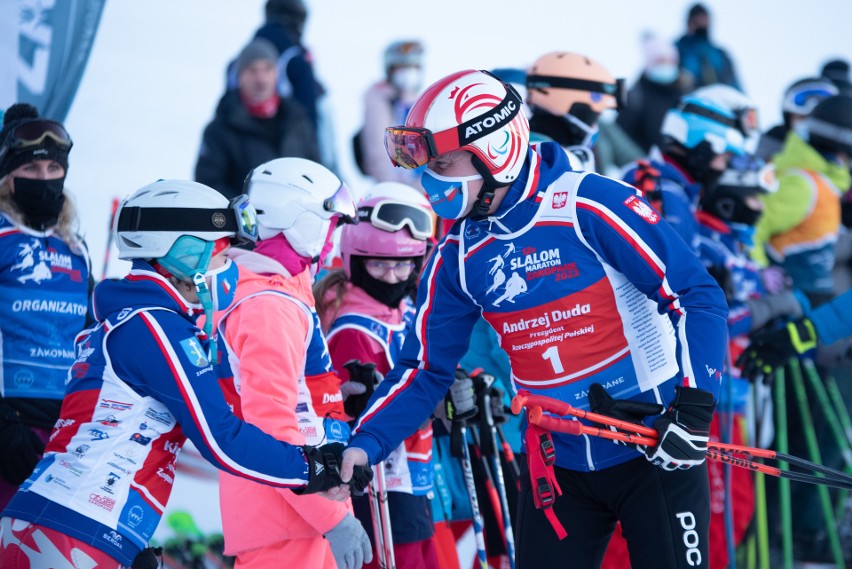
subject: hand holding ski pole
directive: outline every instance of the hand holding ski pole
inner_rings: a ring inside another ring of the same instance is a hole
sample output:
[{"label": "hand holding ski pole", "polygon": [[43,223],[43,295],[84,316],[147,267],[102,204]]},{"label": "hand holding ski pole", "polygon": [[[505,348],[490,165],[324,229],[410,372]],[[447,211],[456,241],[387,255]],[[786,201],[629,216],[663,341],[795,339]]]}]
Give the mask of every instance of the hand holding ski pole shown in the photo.
[{"label": "hand holding ski pole", "polygon": [[[646,417],[661,414],[664,408],[659,404],[612,398],[601,384],[594,383],[590,386],[588,398],[592,412],[641,425]],[[614,440],[618,444],[622,444],[626,446],[631,446],[644,454],[646,446],[632,445],[624,441]],[[608,426],[611,430],[617,432],[616,427]]]},{"label": "hand holding ski pole", "polygon": [[810,319],[804,317],[787,323],[784,327],[771,329],[761,328],[750,334],[750,344],[743,352],[737,360],[736,365],[741,368],[743,377],[753,381],[761,377],[767,378],[772,377],[774,370],[785,365],[791,358],[803,355],[817,348],[817,335],[813,324]]},{"label": "hand holding ski pole", "polygon": [[705,463],[710,426],[715,408],[715,401],[711,392],[677,385],[675,398],[667,412],[653,423],[659,435],[659,442],[655,447],[646,449],[645,454],[649,461],[665,470],[671,471],[678,469],[684,470]]},{"label": "hand holding ski pole", "polygon": [[450,386],[446,400],[447,408],[447,418],[451,421],[455,421],[471,419],[477,414],[478,410],[476,403],[476,398],[473,381],[464,369],[458,368],[455,373],[455,382]]}]

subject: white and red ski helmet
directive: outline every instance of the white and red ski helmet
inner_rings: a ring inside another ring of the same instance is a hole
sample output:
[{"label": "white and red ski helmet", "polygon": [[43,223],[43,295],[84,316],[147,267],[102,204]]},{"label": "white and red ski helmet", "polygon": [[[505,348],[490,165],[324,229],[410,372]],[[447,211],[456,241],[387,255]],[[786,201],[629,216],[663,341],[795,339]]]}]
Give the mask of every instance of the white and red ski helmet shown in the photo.
[{"label": "white and red ski helmet", "polygon": [[456,150],[470,151],[488,172],[480,172],[498,186],[511,184],[517,179],[526,159],[529,147],[529,124],[522,110],[523,101],[514,88],[485,71],[465,70],[451,74],[436,82],[425,90],[411,108],[404,126],[386,128],[385,142],[389,157],[398,166],[413,169],[423,165],[441,154]]}]

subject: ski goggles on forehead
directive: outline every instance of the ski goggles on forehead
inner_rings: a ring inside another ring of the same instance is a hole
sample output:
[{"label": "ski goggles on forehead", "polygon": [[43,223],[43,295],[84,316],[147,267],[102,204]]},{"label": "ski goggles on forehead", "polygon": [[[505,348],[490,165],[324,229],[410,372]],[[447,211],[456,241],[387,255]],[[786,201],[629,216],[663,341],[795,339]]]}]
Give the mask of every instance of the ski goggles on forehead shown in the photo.
[{"label": "ski goggles on forehead", "polygon": [[67,150],[71,148],[73,143],[66,129],[59,122],[48,120],[32,120],[12,128],[0,150],[0,158],[8,152],[42,144],[49,138],[58,146]]},{"label": "ski goggles on forehead", "polygon": [[230,203],[230,207],[235,213],[237,228],[236,232],[237,238],[243,241],[256,241],[258,237],[258,225],[257,212],[247,195],[241,195],[232,199]]},{"label": "ski goggles on forehead", "polygon": [[815,86],[814,87],[802,89],[792,94],[788,99],[797,107],[805,109],[812,108],[819,101],[830,96],[836,95],[837,91],[830,90],[823,87]]},{"label": "ski goggles on forehead", "polygon": [[521,110],[522,101],[516,90],[510,85],[504,84],[508,93],[497,106],[480,115],[451,128],[433,133],[430,129],[403,126],[387,127],[385,134],[385,147],[388,155],[394,165],[407,169],[415,169],[426,164],[441,154],[455,150],[473,141],[487,136],[504,127],[514,119]]},{"label": "ski goggles on forehead", "polygon": [[610,83],[590,80],[555,76],[537,75],[528,75],[526,79],[526,86],[528,90],[537,89],[547,89],[552,88],[585,91],[592,93],[597,93],[611,96],[615,98],[616,104],[616,108],[619,110],[623,109],[626,101],[626,85],[623,78],[616,79],[614,83]]},{"label": "ski goggles on forehead", "polygon": [[701,117],[706,118],[730,128],[736,129],[745,136],[749,136],[758,130],[758,113],[756,108],[748,107],[733,111],[734,117],[730,117],[708,108],[691,103],[687,103],[682,107],[681,112],[686,113],[690,113]]},{"label": "ski goggles on forehead", "polygon": [[758,112],[756,108],[749,107],[740,110],[735,113],[737,117],[740,131],[747,137],[755,133],[759,130]]},{"label": "ski goggles on forehead", "polygon": [[355,199],[346,184],[341,184],[337,191],[330,197],[324,200],[322,206],[325,211],[341,217],[341,221],[345,223],[356,223],[356,212]]},{"label": "ski goggles on forehead", "polygon": [[258,234],[257,214],[247,195],[240,195],[231,200],[228,208],[216,209],[200,208],[138,207],[126,207],[122,209],[117,224],[117,231],[133,232],[138,231],[175,231],[176,226],[180,228],[178,231],[189,233],[218,232],[232,232],[238,242],[253,242],[257,240]]},{"label": "ski goggles on forehead", "polygon": [[434,228],[434,216],[428,212],[418,207],[387,200],[379,202],[373,206],[361,207],[358,211],[358,217],[360,222],[368,222],[375,227],[390,232],[395,232],[407,227],[414,239],[425,240],[433,236]]}]

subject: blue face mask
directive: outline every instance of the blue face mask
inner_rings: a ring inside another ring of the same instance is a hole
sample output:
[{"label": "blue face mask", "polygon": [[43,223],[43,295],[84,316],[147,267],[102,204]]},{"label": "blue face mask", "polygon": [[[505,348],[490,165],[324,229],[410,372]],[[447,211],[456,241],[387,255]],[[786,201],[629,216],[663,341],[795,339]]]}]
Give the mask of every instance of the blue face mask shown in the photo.
[{"label": "blue face mask", "polygon": [[428,195],[432,209],[440,217],[446,219],[459,219],[465,215],[470,194],[468,183],[472,181],[482,179],[481,175],[476,175],[458,178],[451,178],[439,175],[426,167],[420,181]]},{"label": "blue face mask", "polygon": [[[212,358],[216,352],[216,340],[213,334],[213,313],[227,308],[234,299],[239,275],[237,265],[227,258],[225,263],[222,267],[203,273],[198,272],[194,274],[193,281],[196,287],[196,291],[205,313],[204,331],[210,340],[210,346],[208,356],[211,361],[216,361]],[[206,278],[210,279],[209,285]]]},{"label": "blue face mask", "polygon": [[238,267],[231,259],[226,259],[225,264],[220,268],[207,272],[205,276],[210,279],[209,286],[213,310],[218,311],[226,309],[234,299],[239,276]]},{"label": "blue face mask", "polygon": [[672,83],[679,77],[679,68],[676,64],[667,63],[652,66],[646,69],[645,74],[650,81],[663,85]]}]

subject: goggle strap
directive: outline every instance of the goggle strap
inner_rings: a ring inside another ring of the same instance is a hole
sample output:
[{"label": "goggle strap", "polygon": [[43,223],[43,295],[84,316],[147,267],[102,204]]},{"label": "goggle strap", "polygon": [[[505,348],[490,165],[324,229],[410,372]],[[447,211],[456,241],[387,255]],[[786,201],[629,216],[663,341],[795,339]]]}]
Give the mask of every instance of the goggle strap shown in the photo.
[{"label": "goggle strap", "polygon": [[527,75],[526,85],[528,89],[540,89],[553,88],[568,89],[602,93],[617,97],[619,90],[619,81],[612,83],[608,83],[582,79],[553,76],[535,75]]},{"label": "goggle strap", "polygon": [[688,113],[712,120],[725,126],[738,129],[740,128],[738,121],[734,118],[727,117],[713,110],[691,103],[686,103],[681,109],[681,113]]},{"label": "goggle strap", "polygon": [[228,232],[239,233],[236,219],[232,208],[221,209],[147,207],[125,207],[121,211],[117,225],[117,231],[173,231],[196,232]]}]

